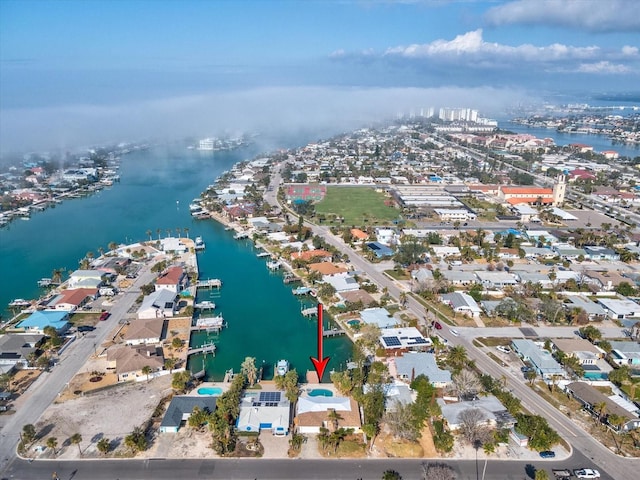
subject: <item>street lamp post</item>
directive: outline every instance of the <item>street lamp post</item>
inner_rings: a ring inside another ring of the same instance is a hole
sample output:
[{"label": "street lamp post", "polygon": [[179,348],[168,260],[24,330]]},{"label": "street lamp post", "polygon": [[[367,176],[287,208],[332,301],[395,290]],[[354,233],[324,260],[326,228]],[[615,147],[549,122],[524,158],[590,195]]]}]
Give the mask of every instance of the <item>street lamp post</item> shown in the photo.
[{"label": "street lamp post", "polygon": [[475,439],[473,443],[473,446],[475,450],[475,458],[476,476],[476,480],[479,480],[478,456],[478,451],[482,444],[482,443],[479,439]]}]

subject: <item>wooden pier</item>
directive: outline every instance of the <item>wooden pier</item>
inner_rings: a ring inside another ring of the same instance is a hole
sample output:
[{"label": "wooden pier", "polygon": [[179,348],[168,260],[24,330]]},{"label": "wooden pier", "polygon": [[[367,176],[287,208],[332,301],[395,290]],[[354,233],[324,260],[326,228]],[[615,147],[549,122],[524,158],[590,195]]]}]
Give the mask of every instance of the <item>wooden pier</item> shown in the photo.
[{"label": "wooden pier", "polygon": [[188,351],[188,355],[197,354],[206,354],[211,353],[215,355],[216,345],[213,343],[208,343],[196,348],[190,349]]},{"label": "wooden pier", "polygon": [[210,279],[206,280],[200,280],[196,282],[196,288],[220,288],[222,285],[222,281],[219,279]]},{"label": "wooden pier", "polygon": [[215,317],[199,317],[195,325],[190,326],[190,331],[198,331],[205,330],[208,332],[213,332],[217,333],[227,326],[223,319],[222,315],[219,315]]},{"label": "wooden pier", "polygon": [[234,235],[234,239],[238,240],[242,239],[246,239],[249,237],[248,233],[244,232],[239,232]]},{"label": "wooden pier", "polygon": [[285,274],[283,278],[283,283],[286,284],[292,283],[301,282],[301,279],[293,274],[289,273],[287,274]]},{"label": "wooden pier", "polygon": [[301,310],[301,312],[304,317],[308,317],[317,316],[317,307],[310,307],[312,308],[308,308]]},{"label": "wooden pier", "polygon": [[331,337],[345,335],[346,333],[345,331],[336,327],[332,329],[323,331],[323,337],[328,338],[326,337]]}]

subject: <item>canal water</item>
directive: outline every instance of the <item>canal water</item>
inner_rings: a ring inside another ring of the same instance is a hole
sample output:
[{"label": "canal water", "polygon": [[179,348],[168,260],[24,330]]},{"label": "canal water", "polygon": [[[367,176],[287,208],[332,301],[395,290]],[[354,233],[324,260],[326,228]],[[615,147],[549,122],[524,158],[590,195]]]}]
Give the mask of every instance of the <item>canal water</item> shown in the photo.
[{"label": "canal water", "polygon": [[[2,274],[0,301],[3,309],[14,298],[36,298],[44,292],[37,286],[37,279],[51,276],[53,269],[63,268],[68,272],[78,268],[80,260],[91,250],[97,257],[99,246],[106,250],[109,242],[128,243],[148,239],[147,230],[155,238],[168,235],[167,230],[175,237],[178,229],[189,228],[189,237],[202,236],[208,248],[198,255],[202,278],[221,278],[224,284],[214,300],[229,326],[215,338],[218,348],[215,356],[206,356],[205,369],[209,379],[219,380],[230,367],[237,371],[246,356],[254,356],[259,367],[264,361],[266,377],[272,374],[272,364],[282,358],[289,360],[292,367],[302,373],[312,366],[308,357],[316,353],[315,322],[301,317],[299,301],[291,294],[291,286],[283,285],[281,274],[270,274],[263,259],[257,258],[250,241],[235,241],[231,233],[212,220],[194,220],[189,213],[189,203],[221,174],[239,161],[252,158],[261,151],[255,146],[228,152],[200,152],[186,149],[182,144],[134,152],[122,158],[120,172],[121,181],[89,197],[69,200],[43,212],[35,213],[29,221],[19,220],[0,230],[0,267]],[[328,369],[341,367],[351,355],[351,343],[346,337],[325,340],[325,355],[332,356]],[[208,341],[201,335],[193,337],[194,345]],[[194,371],[202,368],[202,360],[194,358]],[[7,318],[10,314],[5,310],[2,317]]]}]

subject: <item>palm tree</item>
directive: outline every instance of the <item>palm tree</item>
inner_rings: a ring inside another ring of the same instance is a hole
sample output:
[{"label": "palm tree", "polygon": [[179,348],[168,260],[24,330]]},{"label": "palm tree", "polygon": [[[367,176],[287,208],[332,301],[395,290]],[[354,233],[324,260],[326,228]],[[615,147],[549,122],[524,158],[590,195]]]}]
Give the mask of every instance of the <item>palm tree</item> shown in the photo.
[{"label": "palm tree", "polygon": [[53,284],[60,284],[62,281],[62,276],[64,269],[62,268],[57,268],[52,271],[52,275],[51,280]]},{"label": "palm tree", "polygon": [[161,230],[162,229],[158,228],[157,227],[156,232],[158,236],[158,240],[160,240],[160,236]]},{"label": "palm tree", "polygon": [[463,346],[459,345],[452,347],[447,356],[447,363],[452,366],[456,370],[461,370],[468,362],[468,358],[466,350]]},{"label": "palm tree", "polygon": [[184,227],[183,230],[187,238],[189,238],[189,229],[188,227]]},{"label": "palm tree", "polygon": [[113,251],[117,249],[118,245],[116,242],[112,241],[108,243],[108,249],[111,251]]},{"label": "palm tree", "polygon": [[57,445],[57,438],[55,437],[49,437],[47,440],[46,445],[47,447],[52,449],[54,451],[53,452],[54,457],[57,453],[56,449]]},{"label": "palm tree", "polygon": [[179,239],[182,230],[181,227],[178,227],[175,229],[178,237]]},{"label": "palm tree", "polygon": [[339,425],[339,421],[343,419],[343,418],[334,408],[328,410],[327,414],[327,418],[331,427],[331,428],[328,429],[332,432],[336,432],[334,431],[338,430]]},{"label": "palm tree", "polygon": [[175,366],[177,362],[178,361],[174,358],[166,358],[164,364],[165,369],[168,369],[170,374],[172,373],[172,370]]},{"label": "palm tree", "polygon": [[149,238],[149,241],[153,240],[152,239],[151,234],[152,236],[152,231],[149,229],[146,230],[146,234]]},{"label": "palm tree", "polygon": [[597,420],[601,423],[603,422],[607,406],[606,402],[602,401],[593,405],[593,409],[596,411],[598,415]]},{"label": "palm tree", "polygon": [[78,448],[79,451],[81,457],[82,455],[82,451],[80,447],[80,443],[82,442],[82,437],[80,433],[74,433],[69,439],[69,440],[71,444],[75,444],[79,447]]},{"label": "palm tree", "polygon": [[96,446],[99,451],[103,454],[105,455],[110,451],[111,447],[111,441],[105,437],[103,437],[98,441]]},{"label": "palm tree", "polygon": [[146,375],[147,379],[147,381],[149,381],[149,377],[153,370],[152,369],[149,365],[144,365],[141,370],[142,374]]}]

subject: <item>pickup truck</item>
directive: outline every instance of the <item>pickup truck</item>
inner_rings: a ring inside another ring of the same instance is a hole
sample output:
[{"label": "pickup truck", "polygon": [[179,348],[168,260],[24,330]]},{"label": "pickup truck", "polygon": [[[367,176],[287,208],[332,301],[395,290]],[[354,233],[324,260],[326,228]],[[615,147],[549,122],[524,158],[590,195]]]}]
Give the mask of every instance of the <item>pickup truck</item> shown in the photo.
[{"label": "pickup truck", "polygon": [[566,479],[571,478],[572,474],[570,470],[566,469],[553,469],[552,472],[555,478],[558,479]]}]

